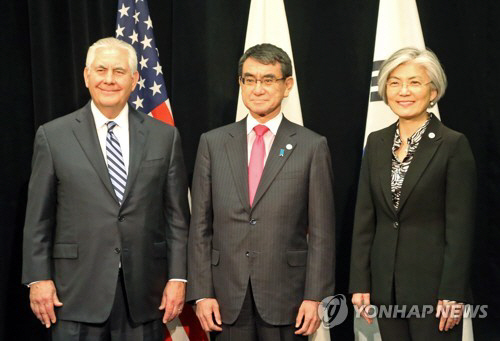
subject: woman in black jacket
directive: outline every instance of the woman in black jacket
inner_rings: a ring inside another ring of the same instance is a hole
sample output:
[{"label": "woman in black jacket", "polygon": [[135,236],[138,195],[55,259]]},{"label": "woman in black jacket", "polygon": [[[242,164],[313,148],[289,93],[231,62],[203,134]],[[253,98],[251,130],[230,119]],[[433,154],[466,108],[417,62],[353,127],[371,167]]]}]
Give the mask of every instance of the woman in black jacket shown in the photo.
[{"label": "woman in black jacket", "polygon": [[[382,64],[378,78],[379,93],[399,119],[392,125],[369,135],[361,168],[354,223],[350,277],[350,290],[353,294],[352,302],[370,324],[373,316],[364,307],[373,304],[379,311],[378,321],[382,340],[461,340],[462,334],[461,320],[464,304],[470,301],[469,285],[476,184],[475,163],[469,144],[465,136],[444,126],[437,117],[427,111],[443,96],[447,83],[445,74],[435,54],[428,50],[405,48],[394,53]],[[380,311],[386,311],[381,318]]]}]

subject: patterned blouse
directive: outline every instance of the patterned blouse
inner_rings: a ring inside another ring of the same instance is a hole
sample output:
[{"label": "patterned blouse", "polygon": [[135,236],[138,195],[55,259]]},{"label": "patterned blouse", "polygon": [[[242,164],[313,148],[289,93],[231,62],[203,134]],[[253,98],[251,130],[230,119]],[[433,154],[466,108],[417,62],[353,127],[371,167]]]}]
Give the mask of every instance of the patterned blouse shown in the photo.
[{"label": "patterned blouse", "polygon": [[404,179],[420,141],[429,123],[432,116],[431,112],[427,120],[407,141],[407,154],[401,162],[397,157],[396,152],[400,147],[402,143],[399,128],[399,122],[398,122],[393,144],[392,151],[391,189],[393,205],[396,210],[398,209],[401,195],[401,191]]}]

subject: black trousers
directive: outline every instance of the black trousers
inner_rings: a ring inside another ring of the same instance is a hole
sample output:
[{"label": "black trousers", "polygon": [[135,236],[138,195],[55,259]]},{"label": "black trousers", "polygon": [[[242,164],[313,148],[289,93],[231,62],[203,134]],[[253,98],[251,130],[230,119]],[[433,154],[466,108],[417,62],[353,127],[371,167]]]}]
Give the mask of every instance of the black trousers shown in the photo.
[{"label": "black trousers", "polygon": [[131,321],[127,303],[126,293],[125,293],[122,273],[120,268],[120,273],[117,285],[113,306],[108,320],[103,323],[96,324],[62,320],[58,319],[55,325],[52,326],[51,331],[52,341],[163,341],[166,333],[165,326],[160,319],[143,324],[136,324]]},{"label": "black trousers", "polygon": [[[417,318],[416,317],[402,318],[378,317],[378,323],[382,341],[462,341],[463,319],[459,325],[448,331],[439,331],[439,319],[435,317],[435,310],[432,313],[427,314],[423,317]],[[395,283],[393,279],[392,296],[392,304],[396,304]],[[437,302],[435,302],[434,309],[436,308]]]},{"label": "black trousers", "polygon": [[439,319],[432,314],[422,318],[378,318],[378,322],[381,335],[383,341],[458,341],[462,340],[463,322],[462,320],[459,325],[448,331],[438,331]]},{"label": "black trousers", "polygon": [[294,325],[277,326],[266,323],[260,316],[255,305],[250,282],[249,281],[248,287],[242,308],[236,322],[230,325],[222,324],[222,332],[211,333],[211,340],[214,341],[307,341],[307,337],[300,335],[294,335],[295,329]]}]

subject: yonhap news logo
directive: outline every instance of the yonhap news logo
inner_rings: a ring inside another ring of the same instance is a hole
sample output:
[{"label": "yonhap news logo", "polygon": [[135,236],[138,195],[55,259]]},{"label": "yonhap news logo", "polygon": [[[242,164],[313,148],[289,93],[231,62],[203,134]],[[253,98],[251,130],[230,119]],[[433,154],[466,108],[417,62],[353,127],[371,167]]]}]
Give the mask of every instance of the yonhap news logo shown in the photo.
[{"label": "yonhap news logo", "polygon": [[348,313],[348,309],[346,301],[346,297],[342,294],[337,294],[339,295],[329,296],[323,299],[318,307],[318,313],[321,320],[324,328],[327,329],[331,328],[344,322],[347,317]]},{"label": "yonhap news logo", "polygon": [[435,316],[437,311],[443,317],[462,318],[486,318],[488,314],[488,305],[475,305],[451,304],[448,307],[438,306],[437,310],[435,306],[431,305],[363,305],[360,307],[355,307],[355,317],[358,318],[363,317],[362,313],[368,318],[390,318],[395,319],[424,318],[430,315]]}]

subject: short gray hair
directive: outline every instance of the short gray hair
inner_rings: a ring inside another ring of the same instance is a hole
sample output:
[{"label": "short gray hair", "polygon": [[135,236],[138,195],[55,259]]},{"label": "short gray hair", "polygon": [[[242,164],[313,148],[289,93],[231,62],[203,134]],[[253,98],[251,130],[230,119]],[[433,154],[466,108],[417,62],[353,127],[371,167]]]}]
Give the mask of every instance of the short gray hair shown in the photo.
[{"label": "short gray hair", "polygon": [[282,75],[282,77],[286,78],[292,76],[292,66],[291,59],[285,51],[278,47],[274,45],[267,43],[262,43],[249,48],[241,57],[239,61],[238,70],[238,74],[240,78],[242,75],[242,70],[244,62],[249,58],[252,58],[263,64],[267,65],[270,64],[274,65],[276,62],[280,63]]},{"label": "short gray hair", "polygon": [[447,85],[447,79],[444,71],[436,55],[429,49],[422,50],[411,47],[406,47],[395,52],[388,58],[381,65],[378,77],[378,92],[387,105],[386,87],[387,81],[392,71],[400,65],[410,61],[423,66],[431,80],[431,87],[437,91],[437,96],[432,102],[437,103],[445,93]]},{"label": "short gray hair", "polygon": [[95,54],[97,49],[102,48],[118,48],[125,49],[128,54],[128,63],[132,74],[137,71],[137,55],[135,50],[132,45],[120,40],[113,37],[107,37],[101,39],[97,41],[89,47],[87,54],[86,61],[86,67],[89,68],[93,62],[95,58]]}]

